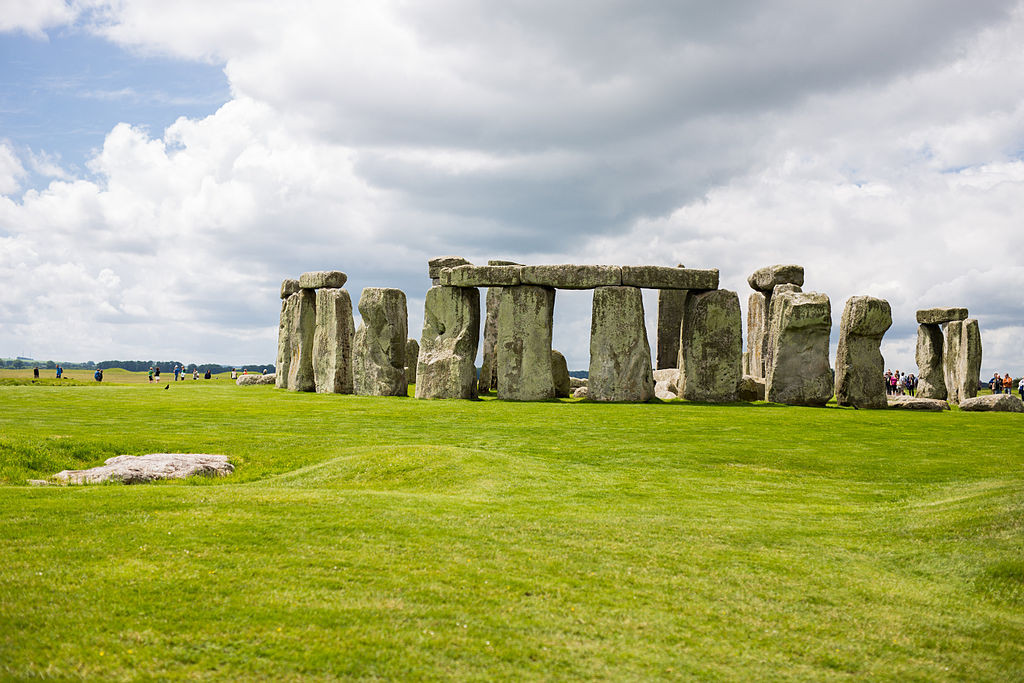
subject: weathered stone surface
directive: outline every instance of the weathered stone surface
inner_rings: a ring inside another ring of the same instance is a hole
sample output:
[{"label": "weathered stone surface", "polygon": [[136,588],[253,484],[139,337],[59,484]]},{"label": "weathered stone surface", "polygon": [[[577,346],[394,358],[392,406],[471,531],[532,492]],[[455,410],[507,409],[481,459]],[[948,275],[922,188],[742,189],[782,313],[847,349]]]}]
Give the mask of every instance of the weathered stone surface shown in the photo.
[{"label": "weathered stone surface", "polygon": [[792,405],[823,406],[833,396],[833,377],[829,362],[829,340],[831,325],[831,308],[827,294],[777,291],[772,295],[769,336],[770,351],[766,375],[766,396],[768,401]]},{"label": "weathered stone surface", "polygon": [[269,373],[265,374],[247,374],[239,375],[236,380],[236,385],[239,386],[264,385],[275,384],[276,380],[276,373]]},{"label": "weathered stone surface", "polygon": [[570,388],[575,389],[588,386],[588,378],[581,378],[570,376]]},{"label": "weathered stone surface", "polygon": [[568,398],[571,394],[571,385],[567,362],[563,354],[556,350],[552,350],[551,355],[553,381],[555,392],[555,397],[560,398]]},{"label": "weathered stone surface", "polygon": [[691,401],[728,402],[737,400],[737,392],[742,373],[742,316],[737,293],[729,290],[713,290],[706,292],[691,292],[688,298],[681,336],[679,359],[679,392],[681,397]]},{"label": "weathered stone surface", "polygon": [[[291,356],[291,340],[290,333],[292,325],[291,316],[293,309],[285,298],[281,303],[281,310],[279,319],[278,348],[275,365],[276,373],[275,383],[277,388],[286,389],[288,385],[288,375]],[[294,294],[298,291],[296,279],[296,286]]]},{"label": "weathered stone surface", "polygon": [[408,323],[406,297],[401,290],[389,288],[364,288],[357,306],[363,320],[355,334],[353,348],[354,384],[355,393],[360,395],[407,396],[408,386],[405,380],[405,353]]},{"label": "weathered stone surface", "polygon": [[588,397],[598,401],[649,401],[654,395],[654,381],[651,364],[651,356],[646,332],[641,289],[634,287],[615,287],[595,287],[593,298]]},{"label": "weathered stone surface", "polygon": [[754,377],[749,375],[744,375],[740,382],[738,392],[738,400],[748,402],[765,400],[765,381],[761,378]]},{"label": "weathered stone surface", "polygon": [[923,324],[918,327],[916,351],[916,361],[918,368],[918,379],[917,396],[921,398],[934,399],[944,399],[948,396],[944,377],[943,358],[944,337],[941,327],[936,324]]},{"label": "weathered stone surface", "polygon": [[553,288],[521,285],[501,288],[497,327],[497,398],[507,400],[532,401],[548,399],[554,397],[554,386],[551,368],[551,343],[553,312],[555,293]]},{"label": "weathered stone surface", "polygon": [[432,279],[440,278],[442,269],[447,268],[453,268],[465,265],[472,265],[469,261],[464,258],[456,256],[443,256],[430,259],[428,262],[428,276]]},{"label": "weathered stone surface", "polygon": [[680,376],[680,372],[678,368],[672,367],[673,368],[657,369],[653,371],[653,376],[656,382],[668,381],[677,386],[678,384]]},{"label": "weathered stone surface", "polygon": [[765,348],[767,337],[769,295],[755,291],[748,296],[747,320],[747,350],[746,373],[754,377],[763,379],[765,366]]},{"label": "weathered stone surface", "polygon": [[958,403],[977,395],[982,357],[982,350],[979,326],[976,319],[968,319],[960,321],[952,321],[947,325],[943,350],[943,367],[948,401]]},{"label": "weathered stone surface", "polygon": [[522,264],[514,261],[502,260],[492,260],[494,259],[488,261],[487,265],[492,266],[521,266],[525,264]]},{"label": "weathered stone surface", "polygon": [[655,382],[654,397],[662,401],[673,400],[679,398],[677,394],[669,387],[667,382]]},{"label": "weathered stone surface", "polygon": [[767,293],[771,293],[776,285],[785,284],[793,284],[801,287],[804,282],[804,267],[797,265],[786,265],[780,264],[760,268],[748,277],[748,284],[752,289]]},{"label": "weathered stone surface", "polygon": [[350,295],[345,289],[335,288],[316,289],[316,321],[312,351],[312,358],[315,389],[317,393],[328,393],[349,394],[353,393],[353,364],[352,360],[354,333],[354,325]]},{"label": "weathered stone surface", "polygon": [[299,287],[299,281],[295,279],[286,279],[282,281],[280,297],[283,300],[288,298],[292,294],[298,291]]},{"label": "weathered stone surface", "polygon": [[347,281],[347,275],[340,271],[315,271],[303,273],[300,277],[299,284],[300,288],[309,289],[332,288],[342,288]]},{"label": "weathered stone surface", "polygon": [[887,401],[889,409],[916,410],[938,412],[951,409],[945,400],[938,399],[906,396],[889,396]]},{"label": "weathered stone surface", "polygon": [[918,310],[916,313],[916,319],[919,324],[926,325],[936,325],[954,321],[967,319],[968,311],[966,308],[947,308],[934,308]]},{"label": "weathered stone surface", "polygon": [[287,388],[292,391],[311,392],[315,390],[315,380],[313,371],[312,352],[316,321],[315,303],[316,299],[315,290],[301,289],[285,301],[290,310],[287,315],[290,323],[288,348],[289,352]]},{"label": "weathered stone surface", "polygon": [[231,474],[234,470],[226,455],[206,454],[186,454],[156,453],[138,456],[128,455],[120,455],[107,459],[104,465],[86,470],[65,470],[54,475],[53,479],[58,482],[68,484],[87,484],[117,481],[127,484],[144,483],[160,479],[183,479],[194,475],[215,476],[225,476]]},{"label": "weathered stone surface", "polygon": [[[653,374],[655,381],[655,397],[664,400],[670,400],[672,398],[678,398],[679,394],[680,373],[677,368],[657,369]],[[670,398],[666,397],[666,394],[671,394]]]},{"label": "weathered stone surface", "polygon": [[442,269],[440,276],[440,284],[447,286],[470,287],[512,286],[520,284],[520,276],[521,266],[478,266],[468,265]]},{"label": "weathered stone surface", "polygon": [[662,266],[622,266],[621,271],[622,282],[623,286],[659,289],[712,290],[717,288],[719,284],[719,269],[709,269],[677,268]]},{"label": "weathered stone surface", "polygon": [[501,288],[492,287],[487,290],[485,307],[486,311],[483,333],[482,361],[478,385],[479,394],[484,395],[497,388],[497,331],[498,311],[500,300]]},{"label": "weathered stone surface", "polygon": [[588,386],[582,386],[574,389],[573,394],[572,393],[573,398],[588,398]]},{"label": "weathered stone surface", "polygon": [[676,368],[678,361],[679,343],[686,301],[689,291],[680,289],[659,289],[658,308],[657,351],[656,365],[657,369]]},{"label": "weathered stone surface", "polygon": [[880,351],[881,339],[892,324],[891,307],[887,301],[869,296],[854,296],[847,300],[841,320],[835,370],[835,394],[838,405],[874,409],[883,409],[887,407],[885,387],[883,385],[884,361]]},{"label": "weathered stone surface", "polygon": [[1005,412],[1024,413],[1024,402],[1019,398],[1011,394],[993,394],[964,399],[960,401],[959,406],[960,410],[965,411],[986,411]]},{"label": "weathered stone surface", "polygon": [[406,354],[405,358],[406,366],[406,382],[413,385],[417,383],[417,368],[419,353],[419,341],[409,338],[406,343]]},{"label": "weathered stone surface", "polygon": [[589,289],[601,286],[616,286],[620,284],[621,278],[621,270],[619,266],[597,265],[583,265],[564,264],[560,265],[545,265],[523,266],[520,275],[522,284],[534,285],[565,289]]},{"label": "weathered stone surface", "polygon": [[471,399],[477,396],[477,373],[474,363],[478,349],[480,325],[479,289],[441,286],[428,289],[425,301],[424,323],[417,366],[417,378],[415,397],[419,399]]}]

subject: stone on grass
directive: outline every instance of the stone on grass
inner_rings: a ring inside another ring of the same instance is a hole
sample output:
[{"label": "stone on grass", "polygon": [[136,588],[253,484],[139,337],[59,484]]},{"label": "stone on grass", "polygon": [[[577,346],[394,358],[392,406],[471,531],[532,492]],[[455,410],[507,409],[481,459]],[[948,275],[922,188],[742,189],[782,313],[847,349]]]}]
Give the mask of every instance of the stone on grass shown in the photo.
[{"label": "stone on grass", "polygon": [[644,288],[661,289],[710,290],[718,288],[719,284],[719,271],[715,269],[698,269],[678,267],[656,266],[621,266],[622,285]]},{"label": "stone on grass", "polygon": [[833,376],[829,363],[829,340],[831,325],[831,311],[829,298],[825,294],[810,292],[775,291],[772,297],[769,336],[770,351],[766,375],[766,397],[768,401],[792,405],[823,406],[833,396]]},{"label": "stone on grass", "polygon": [[280,293],[280,298],[283,300],[288,298],[292,294],[298,291],[299,287],[299,281],[296,279],[286,279],[282,281]]},{"label": "stone on grass", "polygon": [[567,289],[589,289],[601,286],[618,286],[621,281],[621,270],[619,266],[597,265],[583,265],[563,264],[561,265],[545,265],[525,266],[521,268],[520,276],[522,284]]},{"label": "stone on grass", "polygon": [[342,288],[347,281],[347,275],[340,271],[315,271],[303,273],[299,279],[299,287],[307,289],[333,288],[335,289]]},{"label": "stone on grass", "polygon": [[705,292],[691,292],[687,300],[679,353],[679,395],[690,401],[729,402],[737,400],[738,385],[742,376],[742,318],[738,295],[731,290],[714,290]]},{"label": "stone on grass", "polygon": [[738,392],[738,400],[747,402],[760,401],[764,401],[766,396],[764,379],[745,374],[740,381]]},{"label": "stone on grass", "polygon": [[934,308],[918,310],[916,313],[916,319],[919,324],[926,325],[924,324],[936,325],[958,320],[963,320],[967,318],[968,314],[968,310],[964,308],[944,307],[946,308]]},{"label": "stone on grass", "polygon": [[572,396],[574,398],[588,398],[588,386],[581,386],[574,389]]},{"label": "stone on grass", "polygon": [[938,412],[951,409],[949,405],[945,400],[930,398],[923,398],[919,396],[914,397],[913,396],[889,396],[887,401],[889,409],[915,410]]},{"label": "stone on grass", "polygon": [[588,386],[588,379],[570,376],[570,388],[574,390],[578,388]]},{"label": "stone on grass", "polygon": [[501,288],[497,327],[497,378],[496,389],[498,399],[521,401],[534,401],[554,398],[554,385],[551,362],[551,347],[553,312],[555,293],[554,289],[545,287],[521,285]]},{"label": "stone on grass", "polygon": [[588,398],[598,401],[622,401],[645,402],[654,396],[654,381],[651,364],[651,356],[646,332],[641,289],[634,287],[596,287],[593,296]]},{"label": "stone on grass", "polygon": [[239,386],[265,385],[274,384],[276,383],[276,373],[269,373],[265,374],[243,374],[238,376],[236,380],[236,385]]},{"label": "stone on grass", "polygon": [[157,453],[137,456],[129,455],[121,455],[106,459],[105,465],[85,470],[65,470],[53,476],[54,481],[67,484],[88,484],[112,481],[128,484],[144,483],[161,479],[183,479],[194,475],[215,476],[225,476],[234,472],[234,467],[229,463],[227,455],[205,454]]},{"label": "stone on grass", "polygon": [[973,319],[952,321],[947,324],[942,355],[944,379],[947,391],[947,398],[953,404],[977,396],[982,356],[980,333],[977,320]]},{"label": "stone on grass", "polygon": [[674,385],[678,386],[680,376],[680,372],[678,368],[673,367],[671,368],[657,369],[653,371],[653,376],[656,382],[667,381]]},{"label": "stone on grass", "polygon": [[887,407],[885,388],[881,380],[884,372],[884,361],[880,351],[881,339],[892,324],[891,307],[886,300],[867,296],[854,296],[847,300],[841,320],[835,370],[835,394],[838,405],[874,409],[883,409]]},{"label": "stone on grass", "polygon": [[798,265],[786,264],[780,264],[760,268],[748,277],[748,284],[752,289],[770,294],[776,285],[785,284],[792,284],[798,286],[802,286],[804,282],[804,268]]},{"label": "stone on grass", "polygon": [[432,258],[428,260],[428,276],[432,279],[436,279],[440,278],[442,269],[447,268],[452,268],[465,265],[471,265],[469,261],[464,258],[456,256],[444,256]]},{"label": "stone on grass", "polygon": [[313,369],[312,354],[316,322],[316,299],[315,290],[301,289],[285,301],[290,310],[287,315],[290,323],[288,346],[289,358],[287,365],[287,389],[294,391],[311,392],[315,390],[315,381]]},{"label": "stone on grass", "polygon": [[417,368],[419,353],[419,341],[409,338],[406,343],[406,354],[405,358],[406,366],[406,382],[415,386],[417,377]]},{"label": "stone on grass", "polygon": [[1017,397],[1011,394],[991,394],[962,400],[959,404],[960,411],[982,411],[1005,412],[1024,413],[1024,401]]},{"label": "stone on grass", "polygon": [[352,359],[354,335],[354,325],[350,295],[344,288],[322,288],[316,290],[316,323],[312,353],[313,370],[316,393],[353,394],[353,366]]},{"label": "stone on grass", "polygon": [[662,401],[673,400],[679,398],[678,394],[670,387],[668,382],[661,381],[655,383],[654,393],[654,397]]},{"label": "stone on grass", "polygon": [[408,386],[405,380],[405,352],[407,337],[407,310],[405,294],[399,289],[370,287],[363,290],[357,307],[363,320],[355,334],[353,347],[354,389],[356,394],[383,396],[408,396]]},{"label": "stone on grass", "polygon": [[916,351],[916,361],[918,368],[918,378],[917,396],[922,398],[937,399],[944,399],[948,396],[944,377],[943,356],[944,339],[941,327],[937,324],[921,324],[918,328]]},{"label": "stone on grass", "polygon": [[[291,317],[293,309],[288,303],[288,299],[281,301],[281,308],[279,320],[278,341],[278,347],[275,365],[276,373],[275,384],[278,389],[287,389],[288,383],[288,376],[291,354],[291,339],[290,335],[292,324]],[[293,294],[298,291],[297,280],[293,280],[297,285]]]},{"label": "stone on grass", "polygon": [[424,322],[417,365],[415,397],[419,399],[470,399],[477,397],[477,374],[474,362],[478,351],[480,320],[479,289],[438,286],[428,290],[425,301]]},{"label": "stone on grass", "polygon": [[560,398],[568,398],[571,394],[570,378],[566,360],[563,354],[556,350],[551,350],[552,371],[555,393],[555,397]]}]

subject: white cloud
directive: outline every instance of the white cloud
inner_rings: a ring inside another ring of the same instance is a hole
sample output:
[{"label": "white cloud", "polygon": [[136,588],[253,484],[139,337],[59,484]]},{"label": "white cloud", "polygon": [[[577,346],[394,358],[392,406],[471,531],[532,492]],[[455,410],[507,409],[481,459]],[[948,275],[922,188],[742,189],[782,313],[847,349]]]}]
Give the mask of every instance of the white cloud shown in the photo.
[{"label": "white cloud", "polygon": [[46,39],[45,29],[72,23],[78,13],[77,9],[72,5],[61,0],[0,0],[0,33],[20,31],[35,38]]}]

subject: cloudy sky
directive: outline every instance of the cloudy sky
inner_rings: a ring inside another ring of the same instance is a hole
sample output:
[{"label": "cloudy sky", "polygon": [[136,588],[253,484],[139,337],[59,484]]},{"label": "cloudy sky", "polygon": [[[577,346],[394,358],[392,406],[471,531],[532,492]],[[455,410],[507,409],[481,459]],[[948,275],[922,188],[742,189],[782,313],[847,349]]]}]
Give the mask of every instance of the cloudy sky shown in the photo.
[{"label": "cloudy sky", "polygon": [[[188,362],[269,362],[275,357],[279,282],[309,269],[347,271],[354,300],[364,286],[397,286],[408,294],[411,337],[420,333],[428,257],[455,253],[480,264],[493,257],[531,263],[683,264],[721,269],[723,287],[737,291],[746,307],[746,276],[760,265],[792,262],[806,266],[806,288],[831,296],[835,339],[845,299],[864,293],[891,302],[895,321],[882,347],[889,367],[913,370],[916,308],[965,305],[981,324],[985,372],[1024,373],[1024,3],[989,0],[869,0],[857,3],[739,0],[727,3],[588,0],[584,2],[378,1],[301,0],[293,3],[190,0],[0,0],[0,355],[77,360],[174,358]],[[579,370],[588,367],[589,293],[558,293],[554,343]],[[657,297],[645,298],[651,334]]]}]

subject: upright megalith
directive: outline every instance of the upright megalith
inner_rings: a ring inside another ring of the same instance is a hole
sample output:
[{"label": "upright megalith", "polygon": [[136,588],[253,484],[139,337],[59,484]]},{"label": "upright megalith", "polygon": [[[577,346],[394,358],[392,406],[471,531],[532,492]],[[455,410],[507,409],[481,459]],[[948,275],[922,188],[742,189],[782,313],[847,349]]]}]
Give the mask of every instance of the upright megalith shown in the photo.
[{"label": "upright megalith", "polygon": [[[686,300],[689,290],[681,289],[660,289],[658,295],[658,316],[657,339],[656,368],[661,369],[677,368],[679,341]],[[678,264],[678,268],[684,268],[684,264]]]},{"label": "upright megalith", "polygon": [[916,351],[916,361],[918,368],[918,385],[916,393],[918,397],[930,399],[945,399],[947,395],[947,389],[944,377],[943,356],[944,339],[941,327],[937,324],[920,324],[918,328]]},{"label": "upright megalith", "polygon": [[762,348],[762,361],[763,375],[759,378],[767,380],[767,370],[771,363],[773,350],[770,340],[770,333],[771,321],[774,315],[773,310],[774,302],[779,294],[785,292],[790,292],[797,293],[802,291],[801,286],[791,283],[774,285],[770,295],[766,295],[766,308],[767,314],[765,318],[764,325]]},{"label": "upright megalith", "polygon": [[641,288],[622,286],[602,286],[594,289],[590,346],[588,397],[596,401],[627,401],[644,402],[653,398],[655,385],[651,364],[651,356],[646,331]]},{"label": "upright megalith", "polygon": [[868,296],[855,296],[847,300],[841,320],[835,371],[835,394],[838,405],[882,409],[887,407],[886,391],[881,381],[884,369],[884,362],[880,350],[882,337],[892,324],[891,309],[888,301]]},{"label": "upright megalith", "polygon": [[497,325],[497,398],[506,400],[531,401],[548,399],[554,397],[554,387],[551,362],[551,341],[555,292],[553,288],[528,285],[515,285],[501,288]]},{"label": "upright megalith", "polygon": [[286,279],[282,281],[280,297],[282,300],[286,300],[290,295],[298,291],[300,287],[299,280],[295,279]]},{"label": "upright megalith", "polygon": [[406,341],[406,354],[405,358],[406,366],[406,380],[407,384],[414,385],[417,381],[417,368],[419,353],[419,344],[417,340],[411,338]]},{"label": "upright megalith", "polygon": [[372,287],[363,289],[358,306],[362,321],[354,337],[353,356],[355,393],[360,395],[407,396],[408,387],[405,378],[405,353],[408,323],[406,297],[402,291],[397,289]]},{"label": "upright megalith", "polygon": [[286,313],[289,325],[288,336],[288,355],[286,388],[292,391],[315,391],[315,383],[312,354],[313,350],[313,341],[316,325],[316,299],[315,290],[307,289],[300,289],[286,299],[286,304],[289,309]]},{"label": "upright megalith", "polygon": [[471,288],[436,286],[428,290],[425,301],[424,324],[417,364],[415,397],[419,399],[475,398],[477,394],[477,375],[474,363],[478,349],[480,322],[479,290]]},{"label": "upright megalith", "polygon": [[978,389],[982,356],[980,332],[977,320],[972,319],[950,321],[946,327],[945,342],[943,349],[943,369],[948,401],[957,403],[976,396]]},{"label": "upright megalith", "polygon": [[782,264],[762,267],[748,277],[748,285],[756,291],[748,297],[747,322],[747,355],[746,372],[755,378],[765,378],[768,362],[768,329],[770,322],[770,312],[771,300],[776,287],[782,287],[782,291],[799,291],[804,281],[804,270],[802,266]]},{"label": "upright megalith", "polygon": [[291,345],[291,339],[290,335],[292,323],[290,318],[292,310],[287,301],[291,295],[299,291],[299,280],[289,278],[282,281],[280,292],[280,297],[282,301],[279,319],[278,344],[278,349],[275,366],[276,372],[275,384],[277,388],[287,388],[288,382],[288,367],[290,363]]},{"label": "upright megalith", "polygon": [[[482,339],[482,360],[478,385],[478,390],[481,395],[486,394],[496,387],[497,379],[497,321],[500,299],[501,287],[488,287],[485,299],[485,318]],[[488,260],[488,266],[510,266],[514,267],[523,265],[512,261],[500,260]]]},{"label": "upright megalith", "polygon": [[682,398],[693,401],[722,402],[736,401],[742,374],[742,316],[737,292],[721,289],[702,292],[691,292],[687,300],[681,335],[679,354],[679,394]]},{"label": "upright megalith", "polygon": [[317,393],[330,393],[349,394],[353,393],[353,376],[352,353],[354,334],[354,326],[351,300],[348,291],[342,288],[323,288],[315,290],[315,330],[313,338],[312,359],[315,388]]},{"label": "upright megalith", "polygon": [[555,398],[568,398],[571,394],[571,382],[566,360],[563,354],[556,350],[552,350],[551,355],[552,371],[555,394]]},{"label": "upright megalith", "polygon": [[833,394],[833,378],[829,362],[829,340],[831,325],[830,301],[827,295],[814,292],[797,292],[776,290],[772,296],[769,332],[769,355],[766,382],[766,396],[768,401],[792,405],[820,406],[828,402]]}]

